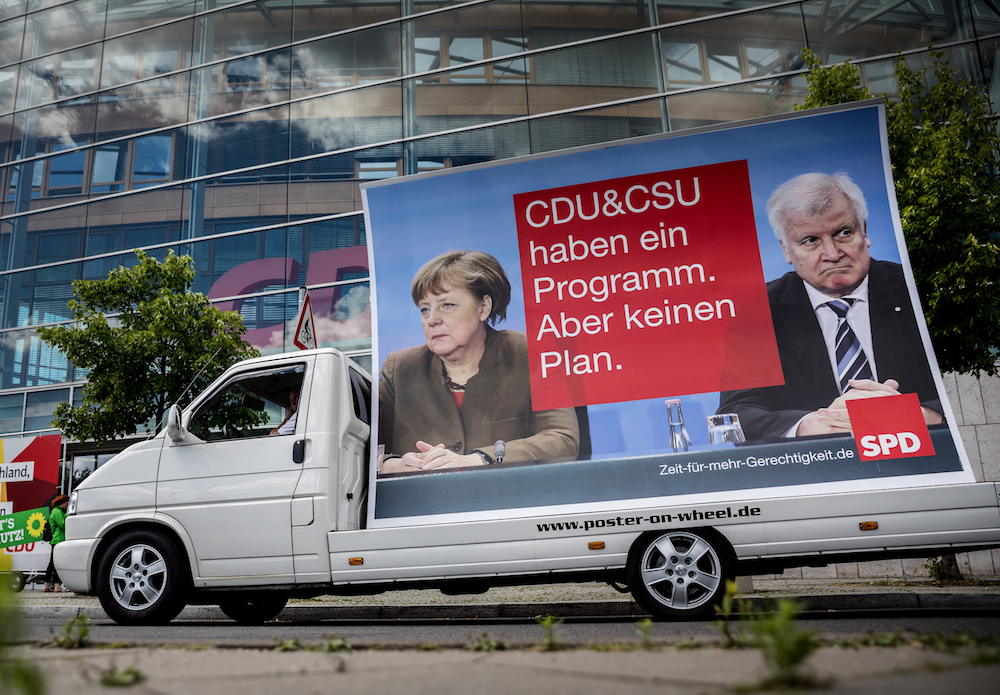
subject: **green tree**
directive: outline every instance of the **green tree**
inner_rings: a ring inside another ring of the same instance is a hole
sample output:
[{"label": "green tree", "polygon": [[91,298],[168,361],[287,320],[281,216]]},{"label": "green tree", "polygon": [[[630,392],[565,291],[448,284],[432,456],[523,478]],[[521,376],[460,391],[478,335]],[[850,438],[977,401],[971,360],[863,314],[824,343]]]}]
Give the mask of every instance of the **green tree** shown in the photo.
[{"label": "green tree", "polygon": [[[160,428],[167,408],[180,398],[194,378],[190,393],[198,393],[234,362],[260,354],[242,338],[246,330],[237,312],[223,312],[211,305],[203,294],[189,292],[195,276],[192,258],[169,253],[163,263],[137,250],[138,263],[132,268],[120,267],[102,281],[73,281],[74,300],[69,301],[75,324],[38,329],[39,337],[64,353],[75,366],[88,370],[88,382],[83,388],[82,404],[76,407],[64,402],[56,410],[53,425],[75,440],[94,440],[99,443],[149,429],[149,422]],[[259,413],[236,413],[243,423],[259,419]]]},{"label": "green tree", "polygon": [[[998,174],[1000,138],[988,94],[952,69],[941,53],[934,53],[935,64],[929,88],[927,69],[915,70],[901,57],[896,60],[895,71],[900,90],[899,99],[887,99],[886,111],[888,140],[898,207],[914,275],[941,369],[947,371],[998,374],[996,347],[1000,346],[1000,178]],[[858,67],[849,63],[824,67],[810,50],[802,51],[810,71],[807,76],[810,92],[801,109],[844,103],[874,97],[861,83]]]}]

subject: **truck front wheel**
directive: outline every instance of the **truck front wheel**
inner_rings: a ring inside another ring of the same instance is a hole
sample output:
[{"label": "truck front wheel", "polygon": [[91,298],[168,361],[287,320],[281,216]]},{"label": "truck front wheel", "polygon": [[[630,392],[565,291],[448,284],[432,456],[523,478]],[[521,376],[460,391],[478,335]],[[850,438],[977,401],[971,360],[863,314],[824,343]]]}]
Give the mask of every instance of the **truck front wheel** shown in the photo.
[{"label": "truck front wheel", "polygon": [[219,600],[219,605],[224,614],[238,623],[248,625],[258,625],[276,618],[286,605],[288,596],[279,592],[235,592]]},{"label": "truck front wheel", "polygon": [[26,582],[26,578],[24,574],[19,571],[13,571],[3,576],[3,580],[12,592],[19,592],[23,590]]},{"label": "truck front wheel", "polygon": [[673,619],[698,617],[709,613],[724,593],[726,580],[732,576],[732,563],[729,559],[728,546],[711,530],[698,529],[651,533],[640,536],[630,551],[627,567],[629,587],[637,603],[654,616]]},{"label": "truck front wheel", "polygon": [[187,582],[180,554],[172,542],[160,532],[149,529],[136,529],[125,533],[114,541],[102,554],[99,562],[96,581],[97,592],[102,606],[109,617],[119,624],[161,624],[171,621],[184,607]]}]

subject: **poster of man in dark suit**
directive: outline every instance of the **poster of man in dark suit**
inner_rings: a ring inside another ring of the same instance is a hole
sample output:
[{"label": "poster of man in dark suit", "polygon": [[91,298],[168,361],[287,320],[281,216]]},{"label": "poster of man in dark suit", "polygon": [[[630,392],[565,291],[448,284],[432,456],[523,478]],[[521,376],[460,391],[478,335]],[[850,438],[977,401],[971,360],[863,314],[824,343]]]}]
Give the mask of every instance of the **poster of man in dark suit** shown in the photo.
[{"label": "poster of man in dark suit", "polygon": [[786,259],[795,269],[766,285],[785,385],[722,392],[718,413],[738,413],[748,440],[846,433],[852,432],[846,401],[858,398],[875,398],[904,393],[917,393],[927,425],[943,423],[943,410],[929,363],[901,265],[870,258],[866,205],[861,189],[845,174],[810,173],[797,176],[778,187],[767,202],[768,217]]}]

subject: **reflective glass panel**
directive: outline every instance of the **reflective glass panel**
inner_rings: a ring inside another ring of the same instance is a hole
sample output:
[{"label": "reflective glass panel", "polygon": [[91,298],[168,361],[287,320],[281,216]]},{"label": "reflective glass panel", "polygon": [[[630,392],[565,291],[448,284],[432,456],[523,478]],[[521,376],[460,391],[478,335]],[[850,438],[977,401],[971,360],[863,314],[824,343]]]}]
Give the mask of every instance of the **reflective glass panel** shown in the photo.
[{"label": "reflective glass panel", "polygon": [[709,79],[713,82],[726,82],[739,80],[742,76],[739,53],[732,44],[720,42],[707,42],[705,48]]},{"label": "reflective glass panel", "polygon": [[809,47],[825,61],[834,62],[828,57],[835,54],[856,58],[884,55],[888,56],[898,50],[920,48],[966,38],[972,35],[972,26],[962,18],[963,10],[956,0],[944,0],[927,4],[893,2],[868,4],[842,0],[832,6],[825,0],[813,0],[802,4]]},{"label": "reflective glass panel", "polygon": [[[611,39],[583,45],[558,49],[533,57],[535,82],[541,84],[586,85],[614,87],[644,87],[653,88],[657,86],[656,57],[649,36],[630,36],[617,39]],[[542,33],[546,34],[544,43],[561,43],[568,38],[581,39],[600,33],[596,31],[568,30],[538,30],[532,34],[535,49],[540,42]]]},{"label": "reflective glass panel", "polygon": [[166,25],[104,42],[101,88],[105,89],[139,79],[147,78],[186,67],[191,54],[193,21],[186,21]]},{"label": "reflective glass panel", "polygon": [[[54,157],[49,160],[49,170],[48,191],[49,195],[80,195],[83,191],[83,180],[87,153],[83,149],[71,153]],[[53,152],[86,144],[86,139],[67,142],[58,142],[53,145]]]},{"label": "reflective glass panel", "polygon": [[25,21],[25,17],[19,17],[0,23],[0,65],[5,65],[19,60],[21,55],[21,50],[24,32]]},{"label": "reflective glass panel", "polygon": [[[391,140],[402,136],[402,88],[397,83],[383,86],[375,86],[360,90],[311,99],[291,105],[291,128],[292,156],[297,157],[336,151],[341,149]],[[319,164],[294,164],[293,177],[298,176],[306,170],[320,174],[325,171],[331,177],[336,178],[340,174],[354,175],[353,162],[349,167],[333,160]]]},{"label": "reflective glass panel", "polygon": [[27,6],[27,0],[8,0],[3,3],[3,7],[0,10],[0,16],[5,17],[12,17],[24,13]]},{"label": "reflective glass panel", "polygon": [[[522,82],[526,81],[530,74],[529,59],[522,58],[504,62],[497,62],[492,65],[493,76],[495,81],[510,80]],[[520,52],[527,49],[527,42],[523,37],[493,33],[491,39],[492,57],[495,58]]]},{"label": "reflective glass panel", "polygon": [[[286,45],[291,39],[292,10],[287,2],[256,2],[226,9],[207,15],[196,23],[193,49],[192,66],[220,58],[233,58],[266,48]],[[263,63],[248,56],[225,70],[220,88],[225,89],[229,84],[234,89],[252,89],[261,82],[263,75]]]},{"label": "reflective glass panel", "polygon": [[13,394],[0,395],[0,433],[19,433],[21,430],[22,418],[24,406],[24,393]]},{"label": "reflective glass panel", "polygon": [[133,172],[135,187],[169,180],[171,166],[173,137],[169,133],[144,136],[135,141],[135,150]]},{"label": "reflective glass panel", "polygon": [[664,41],[663,48],[667,79],[670,85],[701,84],[703,71],[701,59],[701,45],[696,42],[672,41]]},{"label": "reflective glass panel", "polygon": [[[448,45],[448,66],[455,66],[471,62],[483,60],[484,56],[483,36],[473,36],[471,37],[450,37]],[[459,70],[449,73],[449,81],[458,83],[469,82],[486,82],[485,66],[481,65],[467,70]]]},{"label": "reflective glass panel", "polygon": [[749,91],[742,85],[722,87],[689,94],[667,97],[671,130],[676,130],[728,122],[791,111],[794,105],[802,102],[806,95],[800,91],[794,91],[783,82],[775,85],[766,93],[756,93]]},{"label": "reflective glass panel", "polygon": [[[440,68],[442,66],[441,53],[441,36],[437,35],[430,36],[419,36],[415,38],[415,59],[414,64],[415,72],[423,72]],[[421,81],[438,81],[436,77],[428,77]]]},{"label": "reflective glass panel", "polygon": [[995,113],[1000,111],[1000,40],[995,39],[988,42],[981,42],[980,49],[984,56],[984,79],[986,88]]},{"label": "reflective glass panel", "polygon": [[19,70],[17,66],[12,66],[4,68],[0,68],[0,113],[5,113],[13,110],[15,103],[15,97],[18,79]]},{"label": "reflective glass panel", "polygon": [[[24,428],[26,432],[40,430],[53,429],[51,423],[55,409],[61,403],[69,401],[70,395],[69,388],[32,392],[26,393],[25,419]],[[57,368],[53,370],[51,366],[39,365],[39,375],[53,371],[57,373],[62,371]]]},{"label": "reflective glass panel", "polygon": [[317,3],[310,0],[295,0],[294,5],[295,15],[293,41],[298,41],[330,33],[343,31],[373,23],[392,19],[400,16],[400,2],[371,3]]},{"label": "reflective glass panel", "polygon": [[100,95],[97,108],[96,142],[134,132],[138,129],[150,129],[178,125],[188,120],[189,100],[182,87],[177,89],[178,77],[139,83]]},{"label": "reflective glass panel", "polygon": [[[531,154],[531,141],[528,123],[522,122],[467,131],[418,140],[413,145],[418,162],[442,157],[447,165],[453,167],[522,155]],[[437,132],[459,124],[470,125],[474,123],[488,124],[491,118],[482,116],[470,117],[425,116],[418,118],[417,125],[418,134]]]},{"label": "reflective glass panel", "polygon": [[[288,107],[284,106],[255,112],[251,114],[193,125],[187,128],[188,170],[192,176],[217,174],[229,171],[281,161],[288,158],[289,146],[289,130]],[[249,172],[245,174],[237,174],[230,178],[230,182],[258,180],[260,173]]]},{"label": "reflective glass panel", "polygon": [[[206,9],[205,0],[143,0],[139,3],[135,0],[108,0],[106,35],[110,37],[122,31],[133,30],[147,25],[156,24]],[[215,4],[222,6],[224,1],[216,0]]]},{"label": "reflective glass panel", "polygon": [[128,148],[128,141],[97,146],[94,150],[93,159],[93,170],[90,189],[91,194],[97,194],[124,190],[127,172],[126,167]]},{"label": "reflective glass panel", "polygon": [[995,34],[1000,32],[1000,6],[993,0],[972,0],[968,11],[971,18],[971,22],[977,36],[983,37]]},{"label": "reflective glass panel", "polygon": [[292,61],[294,66],[297,87],[321,91],[392,78],[401,75],[400,44],[399,26],[389,25],[318,40],[294,48]]},{"label": "reflective glass panel", "polygon": [[20,83],[18,89],[18,106],[23,108],[92,91],[95,89],[96,72],[101,46],[98,44],[60,54],[43,58],[23,65],[20,74]]},{"label": "reflective glass panel", "polygon": [[22,52],[22,58],[29,58],[40,55],[64,50],[71,47],[103,38],[107,0],[75,0],[75,1],[28,15],[25,39]]}]

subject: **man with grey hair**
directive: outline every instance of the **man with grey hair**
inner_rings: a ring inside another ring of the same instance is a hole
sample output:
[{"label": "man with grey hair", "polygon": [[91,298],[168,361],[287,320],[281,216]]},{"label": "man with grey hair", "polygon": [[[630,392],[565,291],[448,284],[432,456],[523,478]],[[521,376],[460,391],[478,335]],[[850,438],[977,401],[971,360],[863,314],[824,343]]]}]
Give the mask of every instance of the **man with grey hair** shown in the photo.
[{"label": "man with grey hair", "polygon": [[927,425],[943,423],[942,409],[900,265],[870,258],[865,198],[856,184],[845,174],[808,173],[792,179],[775,190],[768,202],[768,216],[786,260],[795,270],[766,285],[785,384],[778,386],[722,392],[718,413],[738,412],[748,440],[851,432],[847,400],[917,392]]}]

